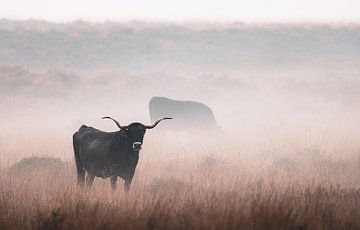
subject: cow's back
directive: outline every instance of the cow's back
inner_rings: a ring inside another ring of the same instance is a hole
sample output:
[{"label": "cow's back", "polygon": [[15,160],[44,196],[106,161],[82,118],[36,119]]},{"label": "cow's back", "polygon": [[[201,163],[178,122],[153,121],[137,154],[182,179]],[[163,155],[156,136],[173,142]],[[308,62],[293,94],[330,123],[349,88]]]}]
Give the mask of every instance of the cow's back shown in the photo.
[{"label": "cow's back", "polygon": [[126,158],[128,146],[128,138],[121,131],[115,132],[105,132],[88,126],[82,125],[78,131],[74,135],[74,142],[76,146],[78,146],[79,157],[85,170],[90,172],[97,176],[106,177],[110,176],[111,171],[109,167],[113,167],[117,168],[122,164],[126,162]]}]

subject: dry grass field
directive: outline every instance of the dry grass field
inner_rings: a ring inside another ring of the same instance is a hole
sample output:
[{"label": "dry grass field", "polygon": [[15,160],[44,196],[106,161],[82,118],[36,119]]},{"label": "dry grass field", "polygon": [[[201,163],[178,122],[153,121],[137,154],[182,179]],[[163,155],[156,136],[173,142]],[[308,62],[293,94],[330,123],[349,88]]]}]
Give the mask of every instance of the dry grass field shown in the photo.
[{"label": "dry grass field", "polygon": [[344,133],[343,135],[304,137],[302,141],[295,135],[285,135],[276,142],[266,141],[252,144],[245,139],[240,139],[236,142],[229,139],[216,142],[189,141],[170,145],[167,139],[161,141],[155,137],[149,137],[145,143],[130,193],[123,192],[121,179],[116,191],[112,191],[109,180],[97,178],[92,188],[83,190],[77,188],[74,162],[70,159],[55,159],[51,157],[36,157],[24,158],[16,164],[2,164],[0,180],[0,229],[360,229],[360,159],[355,151],[359,147],[355,142],[359,137]]},{"label": "dry grass field", "polygon": [[[0,229],[115,229],[292,229],[360,229],[360,23],[288,23],[249,23],[238,21],[191,22],[111,21],[97,22],[77,21],[70,23],[39,21],[35,19],[19,21],[0,19]],[[119,129],[113,122],[101,120],[103,116],[115,117],[123,126],[138,121],[146,125],[151,124],[149,102],[155,96],[203,103],[210,108],[221,130],[216,137],[200,130],[198,124],[208,112],[192,113],[190,107],[179,107],[179,116],[175,104],[168,107],[174,114],[163,114],[174,119],[162,123],[147,132],[130,192],[124,192],[123,181],[119,178],[117,190],[112,191],[109,179],[96,178],[92,188],[81,189],[76,186],[76,174],[71,135],[83,124],[110,132]],[[45,4],[41,0],[26,4],[44,11]],[[179,130],[167,131],[176,122],[192,133]],[[216,15],[223,10],[223,1],[217,1],[219,6],[214,8]],[[77,11],[72,0],[67,15]],[[302,13],[311,12],[299,8],[302,2],[293,6]],[[135,7],[154,9],[154,1],[148,1],[149,7]],[[274,6],[264,0],[267,10]],[[318,9],[325,12],[331,3]],[[27,9],[22,2],[20,12]],[[3,10],[5,4],[0,4],[0,14]],[[86,10],[83,4],[74,4]],[[188,117],[181,122],[183,113]],[[34,2],[43,3],[38,8]],[[341,7],[336,7],[337,12],[341,13]]]}]

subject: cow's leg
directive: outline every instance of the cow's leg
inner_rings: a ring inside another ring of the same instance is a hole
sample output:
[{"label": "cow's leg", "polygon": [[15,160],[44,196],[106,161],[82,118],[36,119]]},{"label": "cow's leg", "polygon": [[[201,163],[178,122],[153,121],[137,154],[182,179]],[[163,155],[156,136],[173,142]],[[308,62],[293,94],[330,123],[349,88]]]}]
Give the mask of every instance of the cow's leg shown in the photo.
[{"label": "cow's leg", "polygon": [[128,176],[130,177],[125,178],[124,185],[124,190],[127,192],[129,192],[131,183],[132,181],[133,176]]},{"label": "cow's leg", "polygon": [[95,177],[93,173],[88,173],[86,178],[86,182],[88,187],[91,187],[93,183]]},{"label": "cow's leg", "polygon": [[75,133],[73,136],[73,145],[75,160],[77,172],[77,184],[81,187],[83,187],[85,178],[85,171],[83,168],[80,158],[80,153],[79,148],[80,146],[76,138],[77,134]]},{"label": "cow's leg", "polygon": [[85,170],[84,170],[80,161],[76,156],[75,158],[76,165],[77,171],[77,184],[81,187],[85,186],[84,185],[85,177]]},{"label": "cow's leg", "polygon": [[117,181],[117,176],[112,176],[111,179],[111,186],[114,191],[116,189]]}]

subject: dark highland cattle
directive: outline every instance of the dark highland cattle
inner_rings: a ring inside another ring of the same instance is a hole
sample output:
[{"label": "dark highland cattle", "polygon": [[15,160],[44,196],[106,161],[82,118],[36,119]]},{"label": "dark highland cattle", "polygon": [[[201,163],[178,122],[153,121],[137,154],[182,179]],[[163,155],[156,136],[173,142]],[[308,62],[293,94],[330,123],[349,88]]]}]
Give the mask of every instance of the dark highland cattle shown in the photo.
[{"label": "dark highland cattle", "polygon": [[125,180],[125,190],[128,191],[139,159],[139,152],[141,148],[146,130],[154,128],[163,120],[173,118],[162,118],[158,120],[152,125],[147,126],[137,122],[132,123],[126,126],[121,126],[119,122],[110,117],[104,117],[101,119],[109,119],[113,120],[120,130],[116,132],[106,132],[84,125],[82,125],[78,131],[73,134],[73,143],[77,173],[77,179],[78,183],[82,188],[85,181],[85,172],[87,172],[86,183],[91,186],[95,177],[111,178],[111,185],[114,190],[116,187],[117,178],[120,177]]},{"label": "dark highland cattle", "polygon": [[170,124],[165,128],[175,131],[209,131],[213,130],[216,131],[220,129],[216,121],[213,113],[211,109],[206,105],[202,103],[191,101],[183,101],[175,100],[164,97],[152,97],[149,104],[150,117],[152,122],[162,117],[166,114],[169,116],[176,117],[176,121],[172,122],[172,124]]}]

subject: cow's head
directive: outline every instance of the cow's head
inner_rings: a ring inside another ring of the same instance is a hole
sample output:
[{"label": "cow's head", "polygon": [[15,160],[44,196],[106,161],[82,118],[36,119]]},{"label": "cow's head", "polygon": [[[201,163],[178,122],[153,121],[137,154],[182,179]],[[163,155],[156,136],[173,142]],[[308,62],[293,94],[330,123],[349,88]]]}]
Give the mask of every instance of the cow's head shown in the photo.
[{"label": "cow's head", "polygon": [[166,117],[158,120],[151,125],[143,125],[142,123],[136,122],[130,124],[126,126],[121,126],[119,122],[114,119],[110,117],[104,117],[101,119],[110,119],[114,121],[116,125],[128,135],[132,149],[135,151],[139,151],[141,148],[143,141],[144,135],[146,131],[146,129],[150,129],[155,128],[162,120],[169,119],[173,119]]}]

